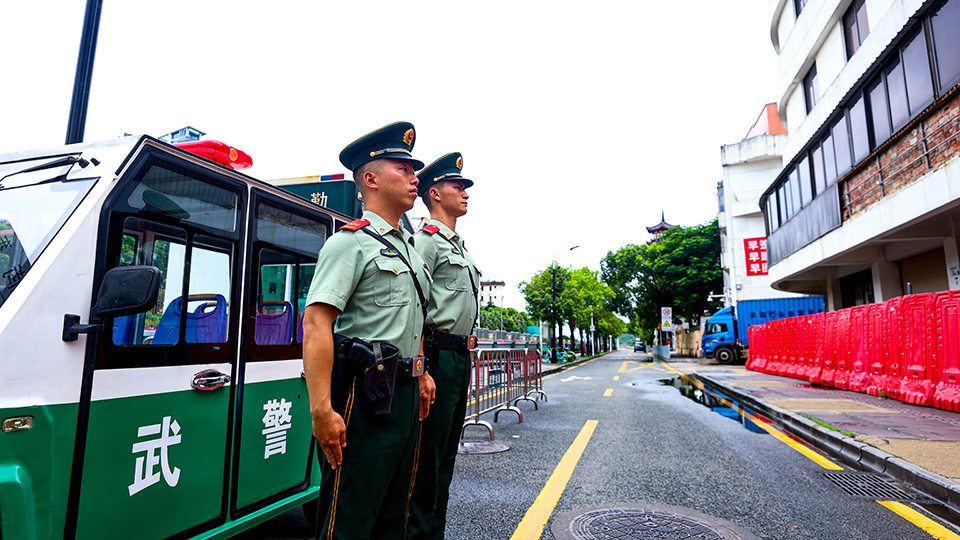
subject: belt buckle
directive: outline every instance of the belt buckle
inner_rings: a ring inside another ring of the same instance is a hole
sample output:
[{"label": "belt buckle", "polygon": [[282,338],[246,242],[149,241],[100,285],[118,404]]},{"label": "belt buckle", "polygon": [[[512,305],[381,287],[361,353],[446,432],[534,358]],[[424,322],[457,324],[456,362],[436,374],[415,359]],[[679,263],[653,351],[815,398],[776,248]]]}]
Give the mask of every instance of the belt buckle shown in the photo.
[{"label": "belt buckle", "polygon": [[410,367],[410,376],[414,378],[419,377],[425,373],[425,357],[421,356],[417,356],[410,359],[411,360]]},{"label": "belt buckle", "polygon": [[466,337],[466,345],[468,350],[472,350],[476,349],[477,345],[477,337],[474,335],[469,335],[467,336]]}]

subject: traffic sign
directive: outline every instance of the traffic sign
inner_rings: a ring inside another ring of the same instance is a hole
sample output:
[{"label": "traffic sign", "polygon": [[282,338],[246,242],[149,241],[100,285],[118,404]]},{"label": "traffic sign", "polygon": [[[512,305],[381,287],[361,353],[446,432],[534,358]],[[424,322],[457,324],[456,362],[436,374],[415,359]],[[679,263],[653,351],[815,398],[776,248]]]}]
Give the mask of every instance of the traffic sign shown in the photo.
[{"label": "traffic sign", "polygon": [[661,307],[661,326],[663,331],[673,331],[672,318],[672,307]]}]

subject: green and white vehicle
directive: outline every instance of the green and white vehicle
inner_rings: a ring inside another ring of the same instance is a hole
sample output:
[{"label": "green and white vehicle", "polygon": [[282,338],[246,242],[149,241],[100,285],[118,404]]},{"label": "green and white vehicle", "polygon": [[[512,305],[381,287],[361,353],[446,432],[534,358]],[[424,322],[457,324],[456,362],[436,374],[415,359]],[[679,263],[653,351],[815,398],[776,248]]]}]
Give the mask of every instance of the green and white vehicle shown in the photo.
[{"label": "green and white vehicle", "polygon": [[272,186],[150,137],[129,138],[0,156],[0,536],[1,540],[143,538],[225,538],[299,505],[315,503],[319,482],[306,389],[302,374],[302,313],[317,254],[325,239],[351,218],[319,207]]}]

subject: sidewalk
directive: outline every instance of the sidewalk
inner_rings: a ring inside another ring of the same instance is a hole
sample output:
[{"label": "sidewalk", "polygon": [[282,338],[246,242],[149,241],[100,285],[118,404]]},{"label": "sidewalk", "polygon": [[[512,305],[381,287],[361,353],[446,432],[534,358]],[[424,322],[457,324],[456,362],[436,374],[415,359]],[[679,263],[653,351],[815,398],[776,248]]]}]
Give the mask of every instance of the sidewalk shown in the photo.
[{"label": "sidewalk", "polygon": [[[742,366],[721,366],[711,359],[693,358],[671,358],[670,365],[681,372],[699,379],[702,383],[738,401],[781,426],[793,435],[816,447],[849,466],[876,472],[883,472],[908,483],[947,504],[956,510],[960,509],[960,414],[859,393],[812,385],[807,381],[748,371]],[[813,423],[810,419],[828,424],[854,435],[848,436]]]}]

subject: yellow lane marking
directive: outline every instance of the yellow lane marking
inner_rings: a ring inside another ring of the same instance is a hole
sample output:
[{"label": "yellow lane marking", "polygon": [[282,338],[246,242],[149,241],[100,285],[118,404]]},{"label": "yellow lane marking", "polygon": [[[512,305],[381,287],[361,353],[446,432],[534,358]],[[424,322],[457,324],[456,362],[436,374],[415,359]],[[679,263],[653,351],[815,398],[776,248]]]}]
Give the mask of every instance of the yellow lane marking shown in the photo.
[{"label": "yellow lane marking", "polygon": [[613,390],[614,389],[606,389],[603,395],[603,397],[608,397],[612,396]]},{"label": "yellow lane marking", "polygon": [[[843,468],[835,463],[789,437],[766,422],[758,418],[738,407],[738,412],[743,416],[753,422],[759,427],[781,441],[810,459],[819,465],[829,470],[843,470]],[[684,377],[702,391],[706,391],[704,385],[699,381],[689,377]],[[734,407],[731,402],[719,396],[715,396],[720,402],[729,407]]]},{"label": "yellow lane marking", "polygon": [[618,381],[620,377],[621,376],[614,376],[613,379],[614,381]]},{"label": "yellow lane marking", "polygon": [[542,535],[543,529],[554,509],[598,424],[598,420],[588,420],[555,469],[553,473],[521,521],[510,540],[537,540]]},{"label": "yellow lane marking", "polygon": [[[619,373],[627,373],[649,368],[658,371],[664,371],[663,367],[666,367],[666,371],[680,373],[664,363],[662,364],[657,362],[649,363],[643,363],[625,360],[617,372]],[[635,364],[634,366],[630,366],[630,364]]]},{"label": "yellow lane marking", "polygon": [[945,540],[956,540],[960,539],[960,535],[956,534],[930,519],[902,503],[889,501],[876,501],[928,533],[935,538]]}]

